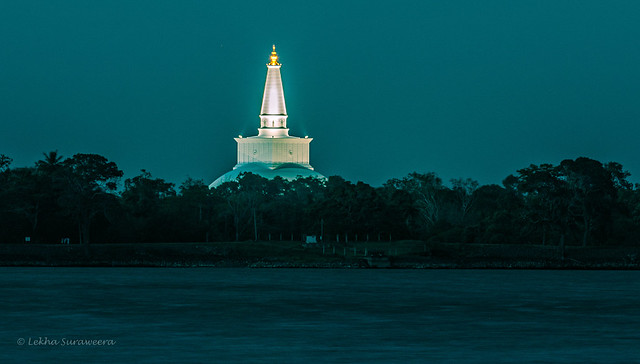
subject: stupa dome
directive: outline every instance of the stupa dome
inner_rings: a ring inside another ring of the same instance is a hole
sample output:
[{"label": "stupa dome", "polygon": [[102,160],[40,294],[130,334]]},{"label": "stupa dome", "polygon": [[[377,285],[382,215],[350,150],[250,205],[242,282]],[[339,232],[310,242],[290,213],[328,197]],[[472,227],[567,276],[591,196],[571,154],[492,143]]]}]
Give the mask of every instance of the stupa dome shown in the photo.
[{"label": "stupa dome", "polygon": [[208,188],[215,188],[226,182],[237,181],[237,179],[241,174],[249,172],[271,180],[277,176],[287,180],[291,181],[297,178],[303,178],[312,177],[323,180],[327,178],[319,173],[300,165],[289,163],[281,165],[274,169],[269,168],[265,163],[250,163],[244,164],[226,173],[214,181]]}]

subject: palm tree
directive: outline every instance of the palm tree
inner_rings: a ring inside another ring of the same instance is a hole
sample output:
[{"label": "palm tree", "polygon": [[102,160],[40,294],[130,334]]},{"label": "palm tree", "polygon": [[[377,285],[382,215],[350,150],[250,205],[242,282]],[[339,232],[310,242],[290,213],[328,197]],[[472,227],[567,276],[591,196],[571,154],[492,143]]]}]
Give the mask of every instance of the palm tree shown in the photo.
[{"label": "palm tree", "polygon": [[4,170],[8,169],[8,168],[12,161],[12,159],[7,156],[3,154],[0,154],[0,172],[4,171]]},{"label": "palm tree", "polygon": [[51,151],[47,153],[43,153],[45,159],[36,162],[36,167],[40,170],[50,173],[54,171],[59,168],[62,164],[63,156],[59,155],[57,150]]}]

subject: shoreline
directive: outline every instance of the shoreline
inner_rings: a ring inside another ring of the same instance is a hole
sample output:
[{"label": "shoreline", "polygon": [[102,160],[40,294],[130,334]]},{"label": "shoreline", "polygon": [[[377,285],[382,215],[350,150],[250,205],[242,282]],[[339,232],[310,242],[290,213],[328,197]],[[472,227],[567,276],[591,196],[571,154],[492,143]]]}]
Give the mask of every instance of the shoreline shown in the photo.
[{"label": "shoreline", "polygon": [[41,264],[37,262],[20,262],[13,264],[0,264],[0,268],[124,268],[171,268],[182,269],[215,268],[219,269],[232,268],[263,269],[363,269],[386,270],[566,270],[605,271],[622,270],[631,271],[640,270],[640,266],[634,266],[613,264],[590,266],[543,264],[470,264],[472,265],[454,263],[450,264],[423,264],[382,267],[375,267],[346,264],[342,265],[330,264],[304,264],[274,263],[260,263],[244,265],[240,264],[177,264],[122,263],[106,264],[102,263],[88,264]]},{"label": "shoreline", "polygon": [[138,267],[179,268],[297,268],[320,269],[530,269],[553,270],[640,270],[640,247],[565,247],[564,252],[553,246],[521,245],[485,245],[442,243],[429,243],[420,241],[378,242],[362,242],[346,246],[314,244],[310,246],[297,242],[270,242],[175,243],[147,243],[79,245],[43,244],[0,244],[0,267]]}]

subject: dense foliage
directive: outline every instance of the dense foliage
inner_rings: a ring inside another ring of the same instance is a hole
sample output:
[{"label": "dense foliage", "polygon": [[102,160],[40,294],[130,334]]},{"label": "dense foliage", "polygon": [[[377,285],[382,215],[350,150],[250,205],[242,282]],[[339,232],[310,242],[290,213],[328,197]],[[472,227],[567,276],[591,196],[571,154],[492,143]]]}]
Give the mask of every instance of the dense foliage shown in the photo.
[{"label": "dense foliage", "polygon": [[232,241],[245,240],[302,240],[305,235],[322,236],[325,241],[346,241],[417,239],[448,242],[562,245],[637,245],[640,238],[640,188],[627,182],[629,175],[618,162],[604,164],[588,158],[562,161],[559,165],[531,165],[506,178],[502,185],[480,185],[472,179],[454,179],[447,185],[434,173],[412,173],[402,179],[392,179],[378,188],[359,182],[354,184],[335,175],[323,181],[310,178],[288,181],[280,179],[268,180],[256,175],[245,174],[236,182],[228,182],[211,191],[202,181],[189,179],[178,187],[145,171],[120,185],[123,174],[113,162],[94,154],[78,154],[66,159],[51,151],[32,167],[13,168],[9,157],[0,154],[0,243],[24,242],[26,237],[37,243],[58,243],[67,237],[71,243]]}]

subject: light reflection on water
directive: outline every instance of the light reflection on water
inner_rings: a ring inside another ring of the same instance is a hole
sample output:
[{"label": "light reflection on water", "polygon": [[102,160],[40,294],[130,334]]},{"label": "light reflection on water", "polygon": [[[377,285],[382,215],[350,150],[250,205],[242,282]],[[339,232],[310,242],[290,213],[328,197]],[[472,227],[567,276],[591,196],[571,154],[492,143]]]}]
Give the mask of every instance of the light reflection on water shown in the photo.
[{"label": "light reflection on water", "polygon": [[[270,362],[410,362],[523,363],[640,362],[640,271],[408,270],[373,270],[166,268],[0,268],[0,362],[52,361],[57,362]],[[76,347],[17,345],[16,339],[41,338],[56,339],[116,339],[114,346]]]}]

